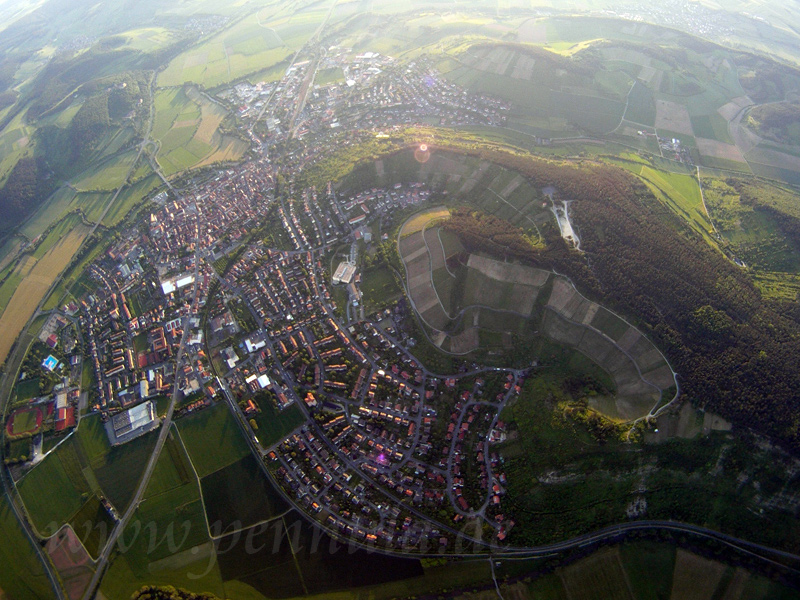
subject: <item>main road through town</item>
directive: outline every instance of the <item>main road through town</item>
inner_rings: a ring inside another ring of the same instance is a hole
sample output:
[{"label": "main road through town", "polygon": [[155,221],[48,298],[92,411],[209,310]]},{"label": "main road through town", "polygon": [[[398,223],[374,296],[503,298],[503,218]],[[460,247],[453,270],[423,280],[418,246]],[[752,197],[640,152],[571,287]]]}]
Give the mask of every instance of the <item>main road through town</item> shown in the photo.
[{"label": "main road through town", "polygon": [[186,342],[190,328],[190,320],[197,301],[198,283],[198,256],[195,254],[194,276],[195,280],[193,290],[191,308],[183,318],[183,332],[176,358],[175,377],[172,397],[161,427],[157,441],[133,498],[121,519],[117,522],[102,551],[96,562],[96,569],[91,581],[85,591],[83,598],[89,600],[95,596],[97,586],[102,578],[108,564],[108,560],[116,545],[117,540],[136,511],[148,484],[156,463],[169,433],[174,409],[178,395],[181,391],[177,383],[178,374],[183,365],[184,352]]}]

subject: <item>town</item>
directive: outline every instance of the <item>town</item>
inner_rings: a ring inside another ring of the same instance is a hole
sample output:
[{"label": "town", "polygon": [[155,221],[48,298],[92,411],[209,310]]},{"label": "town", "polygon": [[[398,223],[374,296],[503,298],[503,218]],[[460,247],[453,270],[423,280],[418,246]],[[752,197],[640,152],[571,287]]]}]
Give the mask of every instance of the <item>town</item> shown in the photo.
[{"label": "town", "polygon": [[[225,169],[182,192],[169,189],[155,194],[143,224],[123,231],[87,271],[91,291],[53,314],[42,334],[40,355],[25,379],[51,379],[10,419],[9,434],[33,412],[31,462],[37,462],[88,414],[101,413],[110,444],[117,446],[191,413],[227,402],[252,450],[286,496],[326,530],[368,545],[407,550],[449,551],[466,542],[462,521],[478,522],[500,544],[515,523],[503,505],[505,482],[502,461],[491,445],[506,438],[499,412],[523,383],[524,372],[467,368],[457,374],[431,374],[413,356],[414,337],[404,330],[405,302],[368,314],[361,284],[360,255],[388,242],[393,215],[427,203],[432,191],[420,183],[368,189],[351,196],[339,196],[330,182],[325,189],[280,189],[281,176],[322,158],[329,144],[346,144],[402,124],[423,123],[453,126],[474,123],[503,124],[509,104],[485,95],[473,96],[443,79],[425,59],[400,67],[389,57],[367,51],[358,55],[337,47],[311,50],[308,59],[295,62],[278,83],[240,84],[218,94],[244,122],[259,155],[240,166]],[[321,73],[342,73],[328,83],[312,84]]]}]

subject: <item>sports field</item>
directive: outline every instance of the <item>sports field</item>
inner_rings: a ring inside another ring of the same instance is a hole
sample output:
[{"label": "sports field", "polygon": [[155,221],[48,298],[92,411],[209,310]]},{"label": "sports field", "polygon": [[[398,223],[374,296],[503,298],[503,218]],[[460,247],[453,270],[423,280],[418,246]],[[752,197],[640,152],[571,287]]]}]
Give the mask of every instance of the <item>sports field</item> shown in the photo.
[{"label": "sports field", "polygon": [[41,408],[36,407],[27,409],[21,409],[11,414],[6,428],[7,434],[13,437],[25,434],[33,434],[41,428],[43,419],[43,414]]}]

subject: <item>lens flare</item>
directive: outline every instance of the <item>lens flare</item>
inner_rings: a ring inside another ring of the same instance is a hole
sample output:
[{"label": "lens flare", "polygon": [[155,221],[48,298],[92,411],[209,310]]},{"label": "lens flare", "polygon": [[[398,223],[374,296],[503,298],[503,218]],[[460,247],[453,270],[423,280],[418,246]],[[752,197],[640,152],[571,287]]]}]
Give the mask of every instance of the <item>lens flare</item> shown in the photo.
[{"label": "lens flare", "polygon": [[418,147],[414,152],[414,156],[418,163],[426,163],[430,157],[430,153],[427,144],[422,143]]}]

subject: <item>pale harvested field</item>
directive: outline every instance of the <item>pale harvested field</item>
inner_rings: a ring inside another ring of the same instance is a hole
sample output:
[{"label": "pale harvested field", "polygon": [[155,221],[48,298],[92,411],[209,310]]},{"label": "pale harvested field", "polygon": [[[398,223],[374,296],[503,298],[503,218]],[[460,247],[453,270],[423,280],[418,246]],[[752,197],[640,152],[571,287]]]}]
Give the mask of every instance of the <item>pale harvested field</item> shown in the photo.
[{"label": "pale harvested field", "polygon": [[737,146],[705,138],[696,138],[697,147],[701,155],[709,156],[722,159],[738,162],[745,162],[744,157]]},{"label": "pale harvested field", "polygon": [[417,309],[420,313],[424,313],[433,307],[439,305],[439,301],[434,288],[429,284],[410,289],[410,293],[413,299]]},{"label": "pale harvested field", "polygon": [[610,370],[610,356],[618,354],[619,352],[612,342],[598,333],[590,329],[585,329],[583,336],[577,346],[579,350],[599,364],[607,370]]},{"label": "pale harvested field", "polygon": [[731,121],[742,108],[753,104],[751,100],[746,96],[741,96],[733,99],[716,110],[726,121]]},{"label": "pale harvested field", "polygon": [[430,281],[430,262],[427,254],[419,257],[406,265],[407,271],[407,275],[409,282],[418,276],[423,274],[426,276],[426,280]]},{"label": "pale harvested field", "polygon": [[744,568],[738,567],[735,571],[733,576],[725,591],[725,593],[721,600],[743,600],[742,595],[751,575]]},{"label": "pale harvested field", "polygon": [[217,133],[218,128],[225,115],[221,110],[214,110],[217,105],[203,104],[201,107],[201,120],[194,137],[197,140],[210,145],[214,143],[214,134]]},{"label": "pale harvested field", "polygon": [[195,54],[190,55],[185,58],[183,68],[184,70],[190,68],[207,64],[208,60],[208,52],[200,52]]},{"label": "pale harvested field", "polygon": [[413,277],[409,277],[408,282],[408,288],[413,294],[416,289],[423,287],[429,286],[430,282],[430,276],[428,272],[423,272]]},{"label": "pale harvested field", "polygon": [[601,49],[602,55],[609,60],[613,60],[622,61],[642,66],[648,67],[652,67],[652,58],[649,56],[641,52],[627,48],[615,47]]},{"label": "pale harvested field", "polygon": [[[401,244],[400,249],[402,256],[407,253],[403,248],[402,239],[406,237],[422,231],[428,223],[434,220],[449,216],[450,212],[445,206],[439,206],[418,214],[409,218],[403,226],[400,232]],[[419,242],[424,248],[424,242],[419,235]]]},{"label": "pale harvested field", "polygon": [[15,274],[22,278],[24,278],[28,276],[33,268],[37,264],[37,259],[31,255],[27,255],[20,259],[17,265],[14,269]]},{"label": "pale harvested field", "polygon": [[460,192],[465,193],[470,192],[485,173],[489,169],[491,165],[487,161],[482,161],[479,165],[478,169],[465,181],[461,188]]},{"label": "pale harvested field", "polygon": [[689,135],[694,135],[688,110],[684,105],[669,101],[658,99],[656,101],[656,116],[655,127],[658,129],[665,129]]},{"label": "pale harvested field", "polygon": [[[642,379],[633,360],[626,354],[609,338],[592,328],[569,321],[558,313],[546,310],[541,330],[550,338],[569,347],[575,348],[594,362],[610,375],[617,390],[613,399],[606,399],[596,407],[613,419],[632,420],[646,415],[660,398],[660,391]],[[673,381],[670,376],[670,386]],[[664,368],[669,369],[665,363]]]},{"label": "pale harvested field", "polygon": [[424,234],[424,238],[427,244],[430,253],[431,269],[433,271],[445,267],[445,261],[444,250],[438,235],[438,229],[427,229]]},{"label": "pale harvested field", "polygon": [[378,177],[383,177],[385,173],[384,163],[382,159],[379,159],[375,161],[376,174],[377,172]]},{"label": "pale harvested field", "polygon": [[422,166],[421,172],[426,173],[427,170],[455,175],[462,175],[467,173],[467,168],[461,160],[455,159],[445,155],[439,154],[434,154],[430,160]]},{"label": "pale harvested field", "polygon": [[424,245],[417,249],[412,252],[403,255],[403,259],[406,263],[411,264],[415,262],[420,262],[417,260],[424,256],[424,261],[427,262],[428,260],[428,251]]},{"label": "pale harvested field", "polygon": [[246,152],[249,148],[246,142],[231,136],[224,136],[218,150],[209,155],[196,165],[196,168],[207,166],[221,162],[230,162],[239,160]]},{"label": "pale harvested field", "polygon": [[420,317],[433,328],[437,330],[443,330],[450,322],[450,320],[444,312],[437,300],[430,309],[420,314]]},{"label": "pale harvested field", "polygon": [[578,296],[579,300],[577,302],[574,298],[567,307],[569,314],[569,318],[575,322],[582,323],[592,308],[596,304],[579,295]]},{"label": "pale harvested field", "polygon": [[91,566],[89,555],[70,526],[65,526],[53,537],[48,540],[45,549],[52,561],[64,586],[69,600],[77,600],[81,598],[91,580],[94,571]]},{"label": "pale harvested field", "polygon": [[424,240],[418,230],[417,235],[412,234],[399,239],[399,252],[403,260],[406,261],[409,254],[420,248],[424,248]]},{"label": "pale harvested field", "polygon": [[649,381],[663,390],[667,389],[676,383],[671,368],[666,364],[654,369],[643,373],[642,376],[645,380]]},{"label": "pale harvested field", "polygon": [[475,269],[490,278],[495,280],[539,287],[543,286],[546,282],[550,275],[548,271],[511,263],[507,263],[472,254],[468,260],[467,267]]},{"label": "pale harvested field", "polygon": [[500,194],[503,198],[507,198],[523,183],[524,179],[521,175],[517,175],[501,192]]},{"label": "pale harvested field", "polygon": [[573,286],[567,281],[559,277],[555,277],[551,294],[548,300],[547,306],[553,308],[557,312],[561,312],[563,308],[572,298],[577,292]]},{"label": "pale harvested field", "polygon": [[525,56],[520,56],[511,73],[511,77],[515,79],[530,81],[532,79],[533,71],[535,64],[535,59]]},{"label": "pale harvested field", "polygon": [[41,258],[31,270],[29,275],[20,283],[0,317],[0,363],[4,362],[15,340],[34,313],[36,308],[52,284],[68,264],[88,233],[88,229],[80,225],[63,238]]},{"label": "pale harvested field", "polygon": [[589,325],[592,321],[596,315],[601,306],[595,303],[590,303],[588,309],[581,320],[584,325]]},{"label": "pale harvested field", "polygon": [[547,32],[545,24],[537,22],[537,19],[529,19],[520,26],[518,30],[518,37],[519,41],[524,42],[538,44],[543,44],[547,42]]},{"label": "pale harvested field", "polygon": [[796,171],[800,171],[800,157],[777,151],[760,147],[757,147],[748,152],[746,157],[748,161],[773,167],[788,169]]},{"label": "pale harvested field", "polygon": [[709,560],[678,548],[676,559],[671,596],[671,600],[707,600],[713,597],[726,568],[723,564],[715,561]]},{"label": "pale harvested field", "polygon": [[664,358],[658,350],[644,338],[642,340],[643,344],[647,342],[647,346],[642,345],[641,350],[633,354],[636,358],[636,362],[643,374],[651,370],[664,365]]},{"label": "pale harvested field", "polygon": [[635,328],[631,327],[628,330],[617,343],[619,347],[623,349],[626,352],[630,352],[631,348],[642,338],[641,334]]},{"label": "pale harvested field", "polygon": [[660,71],[650,66],[642,66],[639,73],[638,78],[644,83],[648,84],[652,82],[657,73],[660,73]]}]

